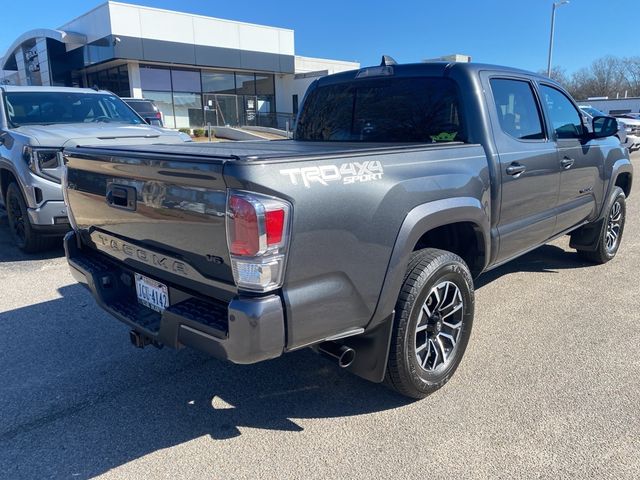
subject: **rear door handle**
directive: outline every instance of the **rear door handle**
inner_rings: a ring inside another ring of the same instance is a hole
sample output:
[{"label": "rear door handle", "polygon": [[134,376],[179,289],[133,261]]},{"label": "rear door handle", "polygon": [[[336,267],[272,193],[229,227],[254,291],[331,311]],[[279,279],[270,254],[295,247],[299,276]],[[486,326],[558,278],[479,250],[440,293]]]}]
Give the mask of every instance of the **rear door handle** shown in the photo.
[{"label": "rear door handle", "polygon": [[506,172],[508,175],[516,177],[519,176],[526,171],[526,167],[523,165],[516,162],[513,162],[508,168],[507,166]]},{"label": "rear door handle", "polygon": [[561,165],[563,169],[568,169],[572,167],[574,165],[575,161],[575,160],[569,157],[565,156],[561,161]]}]

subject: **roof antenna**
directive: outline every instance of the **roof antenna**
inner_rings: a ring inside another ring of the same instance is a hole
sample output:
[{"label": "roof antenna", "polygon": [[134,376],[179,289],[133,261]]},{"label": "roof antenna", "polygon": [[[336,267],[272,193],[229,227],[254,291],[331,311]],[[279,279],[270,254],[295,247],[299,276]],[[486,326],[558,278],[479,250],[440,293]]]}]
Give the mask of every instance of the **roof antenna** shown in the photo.
[{"label": "roof antenna", "polygon": [[397,65],[397,63],[394,58],[388,55],[383,55],[382,58],[380,66],[388,66]]}]

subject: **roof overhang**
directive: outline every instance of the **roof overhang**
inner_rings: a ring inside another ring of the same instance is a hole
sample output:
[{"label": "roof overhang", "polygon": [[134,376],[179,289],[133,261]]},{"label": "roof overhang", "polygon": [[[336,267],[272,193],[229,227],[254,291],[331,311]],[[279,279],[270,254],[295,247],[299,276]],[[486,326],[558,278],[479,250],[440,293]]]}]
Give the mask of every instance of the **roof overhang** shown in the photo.
[{"label": "roof overhang", "polygon": [[7,61],[11,58],[18,47],[29,40],[40,38],[50,38],[70,46],[75,45],[82,45],[86,43],[87,39],[85,35],[56,29],[35,29],[24,33],[17,38],[10,46],[7,50],[5,54],[0,60],[0,69],[4,69]]}]

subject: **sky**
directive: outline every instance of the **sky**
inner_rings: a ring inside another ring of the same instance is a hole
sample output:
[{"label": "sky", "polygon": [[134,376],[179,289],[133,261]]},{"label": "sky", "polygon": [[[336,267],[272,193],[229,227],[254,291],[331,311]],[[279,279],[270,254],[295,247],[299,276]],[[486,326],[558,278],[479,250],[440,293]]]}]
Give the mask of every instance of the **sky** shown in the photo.
[{"label": "sky", "polygon": [[[382,54],[392,55],[400,64],[455,53],[471,55],[473,61],[511,66],[536,71],[546,68],[549,39],[552,0],[409,0],[369,0],[263,1],[253,0],[231,1],[203,0],[134,0],[131,3],[228,19],[294,29],[296,55],[358,61],[364,66],[378,64]],[[553,64],[564,67],[569,73],[589,65],[594,59],[609,54],[620,56],[640,56],[640,41],[637,34],[637,2],[630,0],[572,0],[557,9]],[[27,1],[3,0],[11,3],[11,9],[3,9],[0,33],[0,57],[20,34],[35,28],[56,28],[105,1],[97,0],[31,0]]]}]

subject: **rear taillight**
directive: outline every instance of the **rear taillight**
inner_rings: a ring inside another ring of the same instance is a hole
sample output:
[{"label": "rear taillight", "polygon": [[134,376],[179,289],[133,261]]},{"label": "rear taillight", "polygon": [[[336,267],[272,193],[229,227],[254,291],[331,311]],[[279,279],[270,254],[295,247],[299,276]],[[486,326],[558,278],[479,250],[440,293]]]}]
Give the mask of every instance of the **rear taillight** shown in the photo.
[{"label": "rear taillight", "polygon": [[227,238],[235,283],[242,289],[264,292],[279,288],[282,284],[289,237],[289,219],[292,205],[283,200],[258,194],[231,190],[228,195],[227,204]]}]

